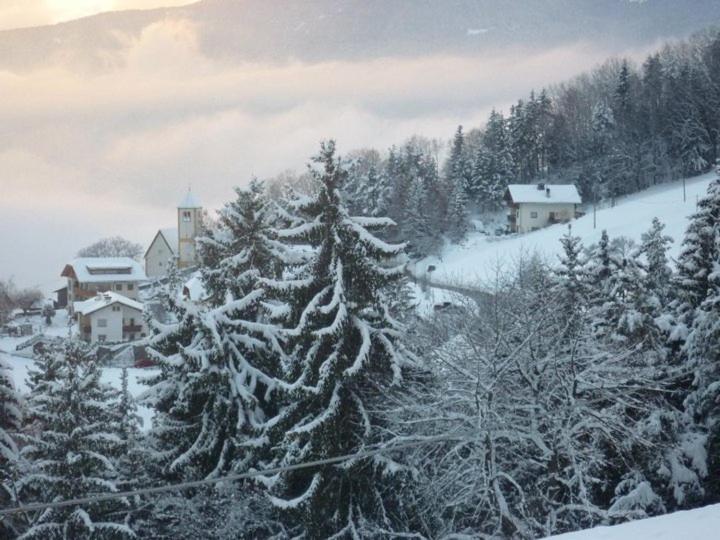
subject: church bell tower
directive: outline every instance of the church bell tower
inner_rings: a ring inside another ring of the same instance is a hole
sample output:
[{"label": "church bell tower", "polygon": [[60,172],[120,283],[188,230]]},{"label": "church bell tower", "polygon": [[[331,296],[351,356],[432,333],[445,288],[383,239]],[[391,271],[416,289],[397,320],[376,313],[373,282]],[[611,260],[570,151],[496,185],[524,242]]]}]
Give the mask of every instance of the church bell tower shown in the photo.
[{"label": "church bell tower", "polygon": [[196,246],[196,238],[200,235],[202,227],[202,206],[189,188],[187,194],[178,206],[178,268],[185,268],[197,265],[198,261]]}]

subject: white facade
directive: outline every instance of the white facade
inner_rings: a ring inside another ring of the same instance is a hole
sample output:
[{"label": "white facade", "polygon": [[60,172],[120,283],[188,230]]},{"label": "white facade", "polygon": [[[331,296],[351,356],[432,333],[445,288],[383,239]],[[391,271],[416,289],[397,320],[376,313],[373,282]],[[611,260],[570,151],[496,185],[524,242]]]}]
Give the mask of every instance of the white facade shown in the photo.
[{"label": "white facade", "polygon": [[574,219],[577,215],[581,199],[575,185],[552,185],[548,184],[526,185],[509,185],[506,194],[506,201],[508,205],[508,220],[510,232],[526,233],[557,223],[564,223]]},{"label": "white facade", "polygon": [[168,271],[168,267],[177,256],[178,246],[178,233],[177,229],[160,229],[145,254],[145,272],[149,278],[160,277],[165,276]]},{"label": "white facade", "polygon": [[575,218],[576,205],[571,203],[554,203],[550,204],[530,203],[520,203],[515,211],[516,219],[516,232],[524,233],[539,229],[555,223],[560,223],[569,221]]},{"label": "white facade", "polygon": [[144,320],[142,304],[111,293],[103,293],[92,299],[75,304],[75,311],[78,316],[78,321],[81,337],[91,343],[116,343],[137,340],[149,334]]},{"label": "white facade", "polygon": [[187,195],[178,206],[178,268],[184,268],[196,265],[198,261],[196,246],[196,238],[200,235],[202,228],[202,207],[192,193],[188,191]]}]

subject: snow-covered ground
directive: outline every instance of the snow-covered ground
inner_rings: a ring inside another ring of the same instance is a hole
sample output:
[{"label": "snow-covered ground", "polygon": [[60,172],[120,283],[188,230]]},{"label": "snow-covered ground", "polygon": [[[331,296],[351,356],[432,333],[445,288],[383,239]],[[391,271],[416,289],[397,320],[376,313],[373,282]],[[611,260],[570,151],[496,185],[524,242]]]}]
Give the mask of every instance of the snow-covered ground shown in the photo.
[{"label": "snow-covered ground", "polygon": [[[573,234],[581,237],[585,246],[598,242],[603,229],[607,230],[610,237],[625,236],[639,242],[642,234],[649,229],[653,218],[658,217],[666,226],[665,232],[675,240],[670,252],[671,257],[678,254],[689,216],[695,211],[697,198],[705,195],[709,183],[716,177],[715,172],[686,180],[686,199],[684,203],[682,181],[660,185],[618,200],[616,206],[597,210],[597,228],[593,227],[592,208],[587,208],[588,214],[572,222]],[[461,245],[446,245],[439,257],[428,257],[411,266],[411,270],[417,277],[428,277],[433,283],[474,285],[491,279],[497,269],[510,265],[521,256],[537,253],[551,261],[562,249],[559,240],[567,231],[567,225],[559,224],[526,234],[501,237],[490,237],[480,233],[472,233]],[[427,269],[431,264],[437,268],[427,275]]]},{"label": "snow-covered ground", "polygon": [[720,504],[717,504],[693,510],[677,512],[652,518],[630,522],[610,527],[599,527],[551,537],[547,540],[680,540],[684,539],[695,540],[712,540],[720,538]]},{"label": "snow-covered ground", "polygon": [[[11,367],[15,386],[21,395],[26,395],[29,391],[27,383],[28,370],[33,367],[33,360],[13,354],[17,345],[28,340],[30,336],[23,337],[0,337],[0,358]],[[43,319],[38,316],[28,318],[28,322],[43,328],[43,332],[47,335],[64,337],[68,336],[67,313],[63,310],[58,310],[50,326],[46,326]],[[147,368],[128,368],[128,390],[137,399],[148,387],[141,384],[139,380],[154,375],[158,370]],[[101,381],[119,390],[121,386],[121,368],[102,367]],[[137,412],[143,421],[142,429],[149,429],[153,413],[152,409],[140,405]]]}]

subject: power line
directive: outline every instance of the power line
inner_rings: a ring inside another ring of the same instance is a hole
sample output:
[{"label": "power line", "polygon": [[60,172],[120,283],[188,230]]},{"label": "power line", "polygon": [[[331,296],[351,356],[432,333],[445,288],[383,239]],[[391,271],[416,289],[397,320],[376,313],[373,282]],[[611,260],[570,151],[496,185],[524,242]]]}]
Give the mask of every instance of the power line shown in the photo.
[{"label": "power line", "polygon": [[345,461],[363,459],[388,452],[416,447],[431,443],[461,440],[456,436],[438,436],[412,442],[385,447],[353,454],[349,454],[286,466],[267,469],[179,483],[120,492],[91,495],[86,497],[46,503],[33,503],[12,508],[0,509],[0,517],[19,513],[74,506],[141,495],[155,494],[194,488],[226,481],[230,482],[264,475],[268,475],[339,463]]}]

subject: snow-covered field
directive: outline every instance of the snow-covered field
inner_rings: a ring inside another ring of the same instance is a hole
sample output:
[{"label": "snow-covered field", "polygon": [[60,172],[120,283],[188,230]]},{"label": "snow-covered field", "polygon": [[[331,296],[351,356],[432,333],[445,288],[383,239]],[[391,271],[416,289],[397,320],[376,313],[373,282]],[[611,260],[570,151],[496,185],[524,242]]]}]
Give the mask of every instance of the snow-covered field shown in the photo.
[{"label": "snow-covered field", "polygon": [[718,504],[692,510],[677,512],[652,518],[621,524],[610,527],[599,527],[551,537],[547,540],[703,540],[712,540],[720,538],[720,504]]},{"label": "snow-covered field", "polygon": [[[642,234],[649,229],[653,218],[658,217],[666,226],[665,232],[675,240],[670,252],[671,256],[677,256],[689,217],[695,210],[697,198],[705,195],[709,183],[716,177],[715,172],[686,180],[686,199],[684,203],[682,181],[657,186],[618,200],[615,207],[602,208],[597,211],[597,228],[593,227],[592,208],[586,208],[588,214],[572,222],[573,234],[581,237],[586,247],[598,241],[603,229],[607,230],[610,237],[625,236],[639,242]],[[562,249],[559,240],[567,231],[567,225],[560,224],[526,234],[503,237],[489,237],[480,233],[472,233],[461,245],[446,245],[439,257],[428,257],[417,262],[411,269],[416,276],[429,278],[432,283],[459,285],[472,285],[490,280],[498,268],[506,267],[524,254],[537,253],[551,260]],[[429,264],[437,267],[430,275],[426,273]]]},{"label": "snow-covered field", "polygon": [[[15,385],[20,394],[25,396],[28,392],[27,377],[29,369],[33,367],[33,360],[12,354],[16,346],[30,338],[26,336],[21,338],[7,337],[0,337],[0,358],[11,367]],[[149,388],[139,381],[154,374],[158,370],[146,368],[128,368],[128,390],[136,399]],[[67,325],[67,315],[65,311],[58,310],[50,327],[45,326],[40,317],[33,317],[28,321],[43,326],[43,334],[54,336],[67,336],[68,332]],[[101,381],[119,390],[121,386],[121,368],[103,367]],[[138,413],[143,422],[142,430],[149,429],[153,413],[152,409],[142,406],[138,406]]]}]

